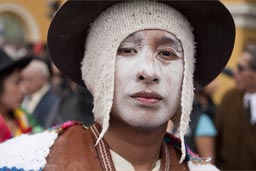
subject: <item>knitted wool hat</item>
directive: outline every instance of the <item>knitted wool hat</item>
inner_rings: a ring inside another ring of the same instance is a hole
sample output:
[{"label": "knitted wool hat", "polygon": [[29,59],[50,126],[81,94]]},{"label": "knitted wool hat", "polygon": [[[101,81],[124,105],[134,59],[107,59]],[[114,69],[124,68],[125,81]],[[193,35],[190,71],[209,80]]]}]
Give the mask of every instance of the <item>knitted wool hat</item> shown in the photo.
[{"label": "knitted wool hat", "polygon": [[103,137],[109,126],[110,113],[113,101],[114,91],[114,87],[115,65],[117,50],[121,42],[128,36],[136,31],[148,29],[155,29],[164,30],[174,34],[182,43],[184,54],[184,73],[181,97],[181,114],[179,132],[182,144],[182,153],[181,162],[185,159],[185,154],[184,135],[188,127],[190,113],[192,108],[193,94],[194,51],[194,37],[192,33],[192,29],[189,23],[182,14],[175,9],[167,5],[156,2],[123,2],[112,6],[102,13],[94,22],[91,27],[87,38],[84,58],[82,64],[82,77],[87,87],[93,95],[94,99],[94,107],[93,111],[96,121],[102,125],[102,131],[97,142]]}]

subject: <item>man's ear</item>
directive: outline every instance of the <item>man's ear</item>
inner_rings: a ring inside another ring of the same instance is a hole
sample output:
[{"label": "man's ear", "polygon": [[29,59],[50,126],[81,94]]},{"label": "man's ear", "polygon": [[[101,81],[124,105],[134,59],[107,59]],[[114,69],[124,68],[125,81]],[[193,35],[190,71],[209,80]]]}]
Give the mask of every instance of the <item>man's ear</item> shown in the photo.
[{"label": "man's ear", "polygon": [[181,114],[181,106],[179,106],[177,110],[171,118],[170,118],[173,123],[174,123],[174,127],[177,129],[179,127]]}]

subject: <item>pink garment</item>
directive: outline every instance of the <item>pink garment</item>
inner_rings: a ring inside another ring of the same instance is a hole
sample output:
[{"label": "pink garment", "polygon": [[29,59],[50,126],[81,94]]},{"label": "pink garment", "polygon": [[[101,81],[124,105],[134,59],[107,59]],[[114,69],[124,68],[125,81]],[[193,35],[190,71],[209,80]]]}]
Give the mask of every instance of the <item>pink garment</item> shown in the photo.
[{"label": "pink garment", "polygon": [[2,115],[0,113],[0,143],[11,138],[12,138],[11,132],[4,119]]}]

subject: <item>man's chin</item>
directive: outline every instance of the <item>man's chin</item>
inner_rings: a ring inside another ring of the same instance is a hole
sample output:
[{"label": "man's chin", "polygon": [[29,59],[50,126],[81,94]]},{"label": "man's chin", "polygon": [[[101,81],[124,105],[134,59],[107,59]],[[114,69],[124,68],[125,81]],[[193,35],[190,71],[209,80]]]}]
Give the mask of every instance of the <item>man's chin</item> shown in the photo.
[{"label": "man's chin", "polygon": [[142,134],[146,134],[150,133],[154,131],[156,127],[144,126],[146,125],[140,126],[135,126],[131,125],[132,127],[140,133]]},{"label": "man's chin", "polygon": [[161,127],[164,123],[147,123],[149,122],[145,123],[143,123],[139,122],[141,123],[136,122],[136,123],[129,121],[131,122],[125,122],[133,128],[131,129],[133,129],[139,132],[140,133],[144,134],[146,133],[150,133],[156,131],[157,128]]}]

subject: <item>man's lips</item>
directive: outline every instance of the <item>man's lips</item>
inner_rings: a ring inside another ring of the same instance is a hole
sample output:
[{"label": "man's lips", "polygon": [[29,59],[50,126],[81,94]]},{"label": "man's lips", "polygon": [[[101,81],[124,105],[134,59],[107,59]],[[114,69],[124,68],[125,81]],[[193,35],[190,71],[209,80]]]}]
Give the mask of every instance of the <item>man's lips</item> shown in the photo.
[{"label": "man's lips", "polygon": [[154,92],[149,92],[151,93],[145,92],[140,92],[136,93],[130,96],[135,99],[141,103],[145,105],[152,105],[157,103],[163,99],[163,97],[158,94]]}]

